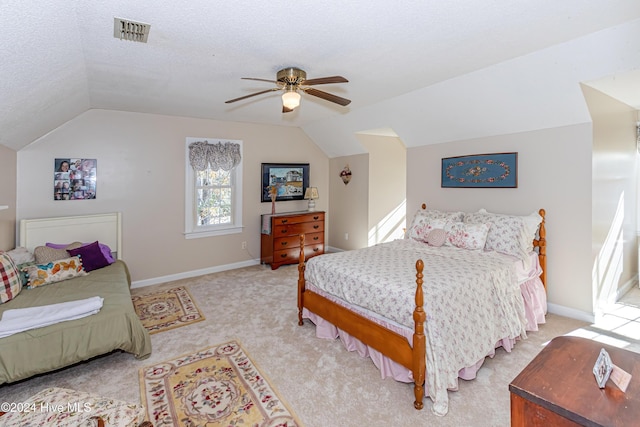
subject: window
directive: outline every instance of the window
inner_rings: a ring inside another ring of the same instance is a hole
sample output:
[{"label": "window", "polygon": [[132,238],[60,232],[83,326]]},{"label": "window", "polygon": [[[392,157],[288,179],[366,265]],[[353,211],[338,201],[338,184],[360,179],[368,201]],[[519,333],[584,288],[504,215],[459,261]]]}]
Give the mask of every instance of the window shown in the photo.
[{"label": "window", "polygon": [[237,233],[242,232],[242,141],[235,140],[231,141],[208,138],[187,138],[185,150],[186,155],[185,168],[186,172],[185,223],[185,235],[187,239]]}]

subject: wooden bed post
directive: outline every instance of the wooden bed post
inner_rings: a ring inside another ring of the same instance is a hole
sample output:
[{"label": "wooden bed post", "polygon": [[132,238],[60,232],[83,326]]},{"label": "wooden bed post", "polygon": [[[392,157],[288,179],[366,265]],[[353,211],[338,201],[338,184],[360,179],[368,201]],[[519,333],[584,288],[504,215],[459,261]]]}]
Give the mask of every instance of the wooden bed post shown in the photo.
[{"label": "wooden bed post", "polygon": [[415,301],[416,307],[413,314],[415,329],[413,336],[413,362],[414,392],[415,398],[414,407],[419,410],[423,408],[425,372],[426,370],[426,361],[425,357],[426,349],[426,338],[424,332],[424,324],[426,320],[426,314],[423,308],[424,302],[422,284],[423,286],[423,273],[424,263],[420,258],[416,263],[416,286]]},{"label": "wooden bed post", "polygon": [[305,269],[305,256],[304,247],[305,235],[300,233],[300,248],[298,268],[298,275],[299,273],[298,282],[298,323],[301,327],[303,324],[303,320],[302,315],[304,299],[305,281],[304,275]]},{"label": "wooden bed post", "polygon": [[542,218],[539,228],[539,237],[537,245],[539,249],[539,259],[540,265],[542,269],[541,279],[546,291],[547,283],[547,277],[546,254],[546,236],[545,219],[546,211],[540,208],[539,213]]}]

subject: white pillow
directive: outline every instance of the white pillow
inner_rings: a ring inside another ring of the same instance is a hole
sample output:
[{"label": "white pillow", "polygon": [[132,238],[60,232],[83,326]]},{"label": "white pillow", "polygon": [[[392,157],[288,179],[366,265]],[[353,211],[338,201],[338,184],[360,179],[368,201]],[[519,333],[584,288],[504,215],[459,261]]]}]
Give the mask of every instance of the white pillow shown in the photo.
[{"label": "white pillow", "polygon": [[524,216],[489,213],[482,208],[478,213],[466,213],[464,216],[464,223],[480,223],[491,224],[487,237],[484,249],[488,251],[494,251],[526,259],[531,251],[533,251],[533,240],[536,236],[537,230],[542,218],[537,212]]},{"label": "white pillow", "polygon": [[462,222],[463,212],[446,212],[435,210],[431,210],[419,209],[416,213],[409,228],[408,229],[405,237],[424,242],[428,233],[432,230],[438,228],[443,229],[445,224],[448,222]]},{"label": "white pillow", "polygon": [[446,223],[445,228],[446,236],[445,245],[449,246],[453,246],[464,249],[481,251],[484,247],[490,227],[490,224],[482,223],[470,223],[456,222],[454,223]]},{"label": "white pillow", "polygon": [[34,253],[29,252],[25,247],[17,247],[13,249],[6,252],[6,254],[12,258],[16,265],[35,261]]}]

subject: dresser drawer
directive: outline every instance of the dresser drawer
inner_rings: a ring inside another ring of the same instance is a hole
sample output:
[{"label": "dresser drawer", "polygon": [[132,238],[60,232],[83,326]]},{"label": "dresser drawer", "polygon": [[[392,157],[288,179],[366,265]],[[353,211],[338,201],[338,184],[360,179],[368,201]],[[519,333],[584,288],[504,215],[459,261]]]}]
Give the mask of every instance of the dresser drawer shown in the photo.
[{"label": "dresser drawer", "polygon": [[[279,237],[274,239],[274,250],[281,250],[291,248],[298,248],[300,245],[300,237],[301,236],[298,234],[283,237]],[[305,245],[315,244],[324,242],[324,232],[319,232],[315,233],[305,234]]]},{"label": "dresser drawer", "polygon": [[274,239],[273,250],[282,250],[290,248],[298,248],[300,245],[300,239],[299,235],[288,235],[284,237],[279,237]]},{"label": "dresser drawer", "polygon": [[[297,248],[293,248],[278,250],[274,250],[273,262],[278,264],[287,263],[297,263],[299,259],[300,251],[299,247]],[[318,243],[316,244],[306,245],[304,250],[305,254],[305,258],[307,259],[313,256],[319,255],[324,253],[324,243]]]},{"label": "dresser drawer", "polygon": [[324,231],[324,221],[318,221],[316,222],[307,222],[285,225],[278,225],[274,227],[274,231],[273,235],[276,239],[280,237],[303,234],[322,232]]},{"label": "dresser drawer", "polygon": [[324,221],[324,212],[313,212],[315,213],[304,214],[288,217],[287,216],[281,217],[277,217],[273,218],[273,222],[274,226],[283,225],[299,224],[299,223],[319,221]]}]

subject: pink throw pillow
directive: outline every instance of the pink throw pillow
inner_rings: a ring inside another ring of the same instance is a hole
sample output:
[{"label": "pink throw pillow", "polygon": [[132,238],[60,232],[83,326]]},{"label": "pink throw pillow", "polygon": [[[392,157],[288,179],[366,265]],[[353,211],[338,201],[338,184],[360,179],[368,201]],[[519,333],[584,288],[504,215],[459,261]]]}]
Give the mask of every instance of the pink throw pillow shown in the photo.
[{"label": "pink throw pillow", "polygon": [[445,242],[446,238],[446,233],[444,229],[436,228],[429,231],[425,237],[424,241],[430,246],[438,247],[442,246]]}]

